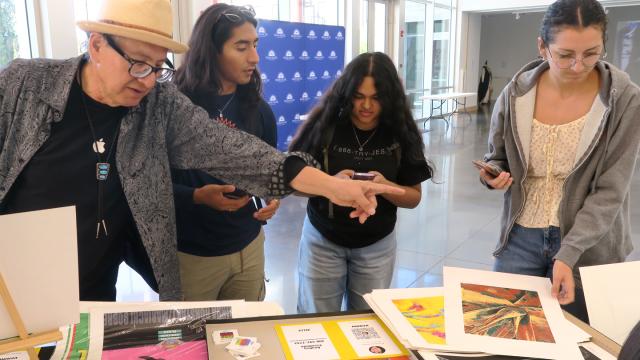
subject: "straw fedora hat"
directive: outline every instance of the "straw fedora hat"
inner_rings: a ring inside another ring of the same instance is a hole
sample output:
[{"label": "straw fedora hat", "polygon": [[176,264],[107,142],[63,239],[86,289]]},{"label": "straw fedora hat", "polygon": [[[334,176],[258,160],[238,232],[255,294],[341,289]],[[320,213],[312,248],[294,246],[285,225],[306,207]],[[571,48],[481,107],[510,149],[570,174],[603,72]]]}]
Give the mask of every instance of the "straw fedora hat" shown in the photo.
[{"label": "straw fedora hat", "polygon": [[156,45],[165,48],[174,53],[183,53],[188,49],[187,45],[173,40],[172,33],[173,18],[170,0],[103,0],[100,10],[95,20],[77,22],[78,27],[87,32],[94,32],[120,36]]}]

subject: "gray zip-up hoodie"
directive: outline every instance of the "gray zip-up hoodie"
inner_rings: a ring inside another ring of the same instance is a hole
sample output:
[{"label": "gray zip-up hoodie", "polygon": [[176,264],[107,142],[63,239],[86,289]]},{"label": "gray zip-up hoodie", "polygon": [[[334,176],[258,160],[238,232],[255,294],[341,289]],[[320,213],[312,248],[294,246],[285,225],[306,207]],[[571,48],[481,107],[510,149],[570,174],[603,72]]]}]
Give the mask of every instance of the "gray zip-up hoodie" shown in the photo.
[{"label": "gray zip-up hoodie", "polygon": [[[578,268],[584,266],[621,262],[633,249],[630,236],[630,186],[640,146],[640,89],[631,82],[627,74],[607,62],[600,62],[596,65],[602,79],[599,94],[586,121],[578,147],[573,170],[565,180],[558,216],[560,224],[561,246],[555,258],[562,261],[574,269],[577,285],[581,286]],[[549,63],[539,59],[528,64],[516,74],[499,96],[493,112],[489,137],[489,150],[484,159],[511,173],[513,183],[504,195],[500,241],[493,255],[498,257],[507,244],[509,232],[524,206],[526,196],[523,184],[527,173],[530,145],[531,126],[535,102],[535,88],[541,74],[549,68]]]},{"label": "gray zip-up hoodie", "polygon": [[[116,164],[125,196],[151,263],[158,284],[160,300],[182,300],[176,249],[175,217],[170,167],[181,169],[200,169],[261,197],[281,197],[292,191],[284,182],[283,167],[286,157],[254,136],[211,121],[206,111],[195,105],[171,83],[162,83],[155,86],[139,105],[131,109],[122,119],[116,151]],[[0,72],[0,204],[25,166],[50,135],[52,123],[62,121],[71,86],[82,57],[65,60],[16,60]],[[310,161],[310,156],[299,152],[298,156]]]}]

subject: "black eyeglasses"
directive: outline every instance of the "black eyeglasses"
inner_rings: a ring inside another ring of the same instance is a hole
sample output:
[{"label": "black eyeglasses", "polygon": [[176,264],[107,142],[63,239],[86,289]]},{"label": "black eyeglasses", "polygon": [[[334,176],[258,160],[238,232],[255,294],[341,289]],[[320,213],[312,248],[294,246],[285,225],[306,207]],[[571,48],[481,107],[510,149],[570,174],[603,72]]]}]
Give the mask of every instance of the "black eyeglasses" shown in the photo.
[{"label": "black eyeglasses", "polygon": [[254,18],[256,14],[254,9],[251,5],[239,6],[231,5],[227,10],[223,11],[220,15],[220,17],[224,16],[228,20],[232,22],[239,22],[243,20],[243,18],[241,15],[237,14],[238,12],[250,18]]},{"label": "black eyeglasses", "polygon": [[173,65],[169,59],[164,60],[165,64],[170,67],[156,67],[145,62],[133,59],[128,56],[124,52],[109,35],[103,34],[104,37],[111,48],[112,48],[130,64],[128,71],[133,78],[141,79],[146,77],[153,72],[156,76],[156,82],[161,83],[165,82],[171,79],[175,71]]}]

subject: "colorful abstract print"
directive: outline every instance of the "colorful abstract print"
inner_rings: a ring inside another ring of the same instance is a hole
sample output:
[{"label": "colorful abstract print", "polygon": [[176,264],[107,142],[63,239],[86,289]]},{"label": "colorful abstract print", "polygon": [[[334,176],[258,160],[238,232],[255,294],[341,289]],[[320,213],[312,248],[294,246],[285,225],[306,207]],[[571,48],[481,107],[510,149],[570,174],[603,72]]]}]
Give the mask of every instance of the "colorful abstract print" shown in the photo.
[{"label": "colorful abstract print", "polygon": [[462,303],[465,333],[509,339],[551,343],[555,341],[542,307],[537,291],[522,290],[462,283],[461,287],[462,295]]},{"label": "colorful abstract print", "polygon": [[427,343],[434,344],[446,344],[445,337],[444,296],[438,296],[434,297],[430,297],[410,299],[397,299],[392,301],[396,307],[413,327]]}]

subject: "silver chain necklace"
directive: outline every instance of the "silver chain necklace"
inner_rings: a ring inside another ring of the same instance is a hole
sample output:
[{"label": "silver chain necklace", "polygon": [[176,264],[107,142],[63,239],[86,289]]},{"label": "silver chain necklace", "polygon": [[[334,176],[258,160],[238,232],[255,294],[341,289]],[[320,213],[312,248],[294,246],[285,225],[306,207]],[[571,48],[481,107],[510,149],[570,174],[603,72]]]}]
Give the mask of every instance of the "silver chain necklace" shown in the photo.
[{"label": "silver chain necklace", "polygon": [[217,109],[219,113],[219,120],[222,121],[224,120],[223,112],[229,105],[234,98],[235,96],[235,92],[234,92],[227,102],[226,102],[222,108],[217,108]]},{"label": "silver chain necklace", "polygon": [[359,151],[363,151],[364,146],[371,140],[377,131],[378,128],[376,127],[369,137],[363,142],[365,143],[361,143],[356,131],[355,126],[351,123],[354,136],[357,142],[359,147]]}]

